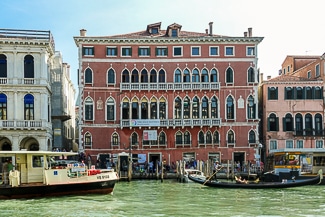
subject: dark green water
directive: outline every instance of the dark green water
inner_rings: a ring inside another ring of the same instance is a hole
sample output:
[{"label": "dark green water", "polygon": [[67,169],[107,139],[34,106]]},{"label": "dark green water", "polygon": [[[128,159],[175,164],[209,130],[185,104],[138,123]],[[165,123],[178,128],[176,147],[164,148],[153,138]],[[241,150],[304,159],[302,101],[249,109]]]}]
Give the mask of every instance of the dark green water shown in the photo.
[{"label": "dark green water", "polygon": [[35,217],[33,216],[61,217],[72,216],[76,217],[117,216],[154,216],[158,217],[173,216],[271,216],[281,216],[325,216],[325,195],[324,186],[314,186],[302,187],[278,190],[220,189],[206,187],[202,187],[198,184],[194,183],[179,183],[174,180],[164,180],[164,182],[153,180],[145,180],[143,181],[121,182],[116,185],[113,195],[99,195],[73,196],[54,198],[22,200],[6,200],[0,201],[0,216]]}]

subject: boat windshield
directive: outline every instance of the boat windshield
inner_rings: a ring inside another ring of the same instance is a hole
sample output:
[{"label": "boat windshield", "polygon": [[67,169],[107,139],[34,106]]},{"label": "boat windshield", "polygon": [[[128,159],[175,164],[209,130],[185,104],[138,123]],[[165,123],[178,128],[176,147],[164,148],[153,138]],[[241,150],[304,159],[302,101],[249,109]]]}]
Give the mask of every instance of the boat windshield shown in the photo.
[{"label": "boat windshield", "polygon": [[300,159],[299,161],[300,156],[301,155],[297,154],[283,153],[285,154],[280,154],[275,156],[274,159],[275,157],[275,165],[300,165]]}]

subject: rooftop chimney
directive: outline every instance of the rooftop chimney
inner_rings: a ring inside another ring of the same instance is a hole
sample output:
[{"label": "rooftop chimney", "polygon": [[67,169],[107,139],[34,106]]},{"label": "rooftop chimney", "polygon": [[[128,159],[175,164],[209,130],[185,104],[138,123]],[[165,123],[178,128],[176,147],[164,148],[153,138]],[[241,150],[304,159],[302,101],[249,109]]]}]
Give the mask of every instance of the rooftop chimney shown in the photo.
[{"label": "rooftop chimney", "polygon": [[213,22],[209,22],[209,35],[212,36],[213,34],[213,27],[212,29],[213,25]]},{"label": "rooftop chimney", "polygon": [[81,29],[80,32],[80,36],[86,36],[86,34],[87,30],[85,29]]},{"label": "rooftop chimney", "polygon": [[208,34],[208,29],[205,29],[205,33]]},{"label": "rooftop chimney", "polygon": [[271,79],[271,76],[269,74],[267,77],[267,80]]},{"label": "rooftop chimney", "polygon": [[247,32],[244,32],[244,37],[247,37]]},{"label": "rooftop chimney", "polygon": [[248,37],[252,37],[252,28],[250,28],[252,27],[248,28]]}]

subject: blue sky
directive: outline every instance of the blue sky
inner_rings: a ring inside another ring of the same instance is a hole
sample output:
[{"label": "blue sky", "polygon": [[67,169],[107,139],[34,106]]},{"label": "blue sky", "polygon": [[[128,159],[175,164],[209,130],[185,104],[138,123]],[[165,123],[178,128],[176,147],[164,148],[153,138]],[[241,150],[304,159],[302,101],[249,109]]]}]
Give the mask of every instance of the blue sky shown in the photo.
[{"label": "blue sky", "polygon": [[258,66],[265,79],[267,75],[276,76],[286,55],[322,55],[325,51],[325,37],[324,18],[325,0],[274,0],[270,1],[256,0],[133,0],[57,0],[53,1],[45,0],[0,0],[0,28],[43,30],[50,30],[53,34],[56,46],[56,50],[62,53],[64,62],[71,65],[71,78],[77,90],[77,76],[78,62],[77,49],[72,36],[79,36],[79,29],[87,29],[87,36],[101,36],[130,33],[146,29],[147,24],[162,22],[162,28],[166,29],[169,24],[176,23],[182,25],[182,30],[198,32],[205,32],[209,22],[213,22],[213,33],[231,36],[242,36],[249,26],[253,28],[253,36],[265,37],[258,48]]}]

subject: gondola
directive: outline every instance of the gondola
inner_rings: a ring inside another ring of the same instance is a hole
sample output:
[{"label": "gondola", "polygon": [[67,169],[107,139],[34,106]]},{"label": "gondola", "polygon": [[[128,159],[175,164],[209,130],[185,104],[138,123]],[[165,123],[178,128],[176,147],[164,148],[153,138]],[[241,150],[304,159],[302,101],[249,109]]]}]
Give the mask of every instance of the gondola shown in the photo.
[{"label": "gondola", "polygon": [[201,184],[205,186],[220,188],[236,188],[257,189],[265,189],[282,188],[301,187],[299,186],[315,185],[319,184],[322,181],[323,177],[322,170],[320,170],[317,176],[313,178],[301,180],[282,180],[282,182],[275,182],[251,181],[246,183],[228,182],[224,181],[206,180],[189,175],[188,178],[192,181]]}]

